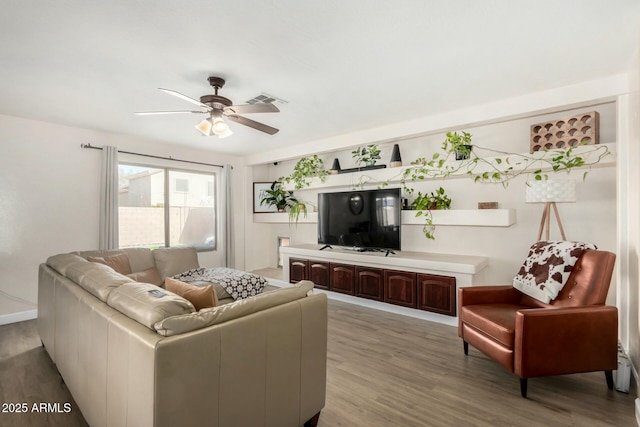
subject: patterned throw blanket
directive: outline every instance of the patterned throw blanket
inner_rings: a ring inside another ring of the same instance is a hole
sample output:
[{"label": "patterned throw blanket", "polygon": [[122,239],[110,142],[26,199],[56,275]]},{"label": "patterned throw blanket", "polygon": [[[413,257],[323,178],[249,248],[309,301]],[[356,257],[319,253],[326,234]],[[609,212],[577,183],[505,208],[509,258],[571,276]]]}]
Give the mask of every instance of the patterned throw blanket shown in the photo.
[{"label": "patterned throw blanket", "polygon": [[264,277],[250,273],[228,268],[198,268],[189,270],[183,273],[173,276],[173,278],[184,282],[205,281],[218,283],[236,300],[242,299],[257,295],[261,293],[268,282]]},{"label": "patterned throw blanket", "polygon": [[584,251],[597,249],[595,245],[580,242],[560,241],[539,241],[531,246],[529,253],[519,272],[514,279],[513,286],[522,292],[542,302],[547,303],[556,298],[566,283],[572,271],[575,264]]}]

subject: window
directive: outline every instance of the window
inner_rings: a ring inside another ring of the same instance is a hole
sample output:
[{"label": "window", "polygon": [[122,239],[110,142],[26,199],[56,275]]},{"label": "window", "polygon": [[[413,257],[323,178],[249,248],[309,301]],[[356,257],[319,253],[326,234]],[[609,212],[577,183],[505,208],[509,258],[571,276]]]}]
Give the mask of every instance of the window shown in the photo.
[{"label": "window", "polygon": [[216,230],[217,206],[215,194],[216,175],[212,173],[197,172],[123,164],[119,164],[119,229],[120,247],[138,247],[193,246],[200,250],[212,250],[216,248]]},{"label": "window", "polygon": [[189,181],[188,179],[180,178],[176,178],[175,181],[175,191],[178,192],[184,193],[188,193],[189,189]]}]

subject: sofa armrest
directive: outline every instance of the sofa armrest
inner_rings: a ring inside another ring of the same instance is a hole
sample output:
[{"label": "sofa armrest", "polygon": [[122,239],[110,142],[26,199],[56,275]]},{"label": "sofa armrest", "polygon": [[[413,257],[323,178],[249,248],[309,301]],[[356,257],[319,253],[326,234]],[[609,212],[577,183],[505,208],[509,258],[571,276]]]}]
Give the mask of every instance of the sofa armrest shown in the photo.
[{"label": "sofa armrest", "polygon": [[511,285],[504,286],[487,286],[467,287],[459,288],[458,293],[458,298],[459,308],[460,308],[466,305],[487,304],[518,304],[522,296],[520,292]]},{"label": "sofa armrest", "polygon": [[618,317],[617,308],[609,306],[588,306],[584,307],[527,309],[518,311],[516,315],[515,336],[515,351],[514,372],[522,378],[566,374],[604,370],[613,370],[617,368],[617,345]]}]

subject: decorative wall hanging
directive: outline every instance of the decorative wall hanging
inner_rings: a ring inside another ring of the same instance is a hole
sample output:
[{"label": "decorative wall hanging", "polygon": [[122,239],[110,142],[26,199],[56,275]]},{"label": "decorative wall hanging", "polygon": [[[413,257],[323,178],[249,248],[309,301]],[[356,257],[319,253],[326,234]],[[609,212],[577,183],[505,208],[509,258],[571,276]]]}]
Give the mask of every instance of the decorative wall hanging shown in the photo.
[{"label": "decorative wall hanging", "polygon": [[530,150],[532,152],[560,148],[568,148],[580,145],[590,145],[599,143],[599,112],[593,111],[547,122],[535,124],[531,126]]}]

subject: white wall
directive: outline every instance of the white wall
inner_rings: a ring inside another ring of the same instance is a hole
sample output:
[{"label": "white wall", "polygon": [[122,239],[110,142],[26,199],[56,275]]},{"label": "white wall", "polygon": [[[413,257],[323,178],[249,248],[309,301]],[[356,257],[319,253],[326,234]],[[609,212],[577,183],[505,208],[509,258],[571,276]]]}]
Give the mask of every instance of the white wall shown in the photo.
[{"label": "white wall", "polygon": [[[0,158],[0,317],[35,309],[37,301],[37,283],[38,265],[51,255],[75,250],[94,249],[98,244],[100,150],[81,149],[80,144],[89,143],[96,146],[113,145],[123,150],[218,164],[231,163],[234,167],[232,181],[239,196],[234,199],[234,212],[242,212],[245,187],[242,174],[244,167],[241,159],[211,152],[120,135],[63,126],[0,114],[0,144],[2,151]],[[236,251],[236,259],[242,269],[244,261],[243,233],[244,221],[236,221],[238,237]],[[221,250],[199,254],[202,265],[220,265]],[[121,159],[150,164],[158,164],[147,158],[122,155]],[[191,168],[185,163],[168,162],[180,168]]]},{"label": "white wall", "polygon": [[[640,151],[640,42],[630,71],[629,86],[629,93],[621,97],[619,104],[621,144],[618,173],[619,197],[618,214],[621,222],[618,232],[619,278],[619,292],[618,305],[620,313],[621,340],[628,353],[635,368],[636,385],[638,381],[638,369],[640,369],[640,213]],[[640,403],[636,400],[636,416],[640,422]]]}]

